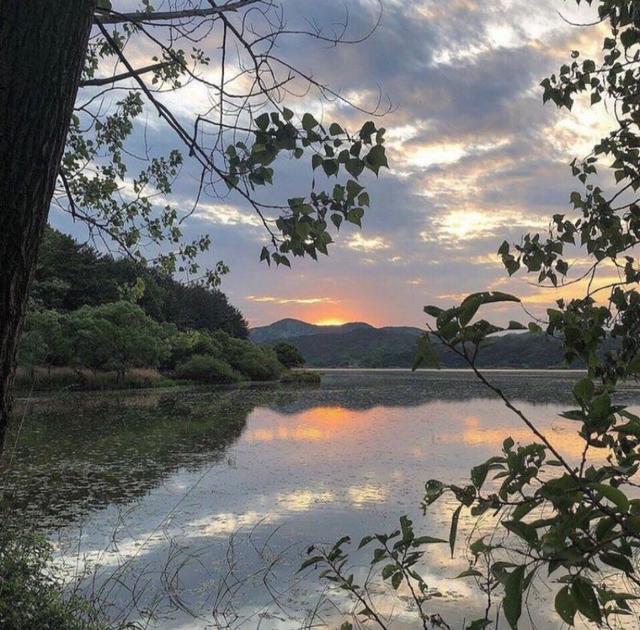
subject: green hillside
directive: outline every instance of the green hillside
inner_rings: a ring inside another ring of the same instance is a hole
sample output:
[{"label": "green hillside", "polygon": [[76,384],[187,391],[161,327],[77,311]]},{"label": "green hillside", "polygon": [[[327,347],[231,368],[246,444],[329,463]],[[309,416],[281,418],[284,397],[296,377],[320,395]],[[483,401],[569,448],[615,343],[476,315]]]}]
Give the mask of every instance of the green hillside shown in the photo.
[{"label": "green hillside", "polygon": [[[394,368],[410,368],[415,355],[417,339],[422,333],[421,329],[409,327],[390,327],[378,328],[362,323],[355,323],[338,326],[318,326],[297,320],[287,319],[262,327],[251,330],[250,337],[255,342],[272,344],[284,340],[296,347],[306,359],[306,364],[311,367]],[[504,368],[542,368],[564,367],[560,341],[544,335],[521,333],[505,335],[493,338],[481,352],[478,364],[483,367]],[[449,351],[438,349],[442,367],[458,368],[467,367],[461,358]]]}]

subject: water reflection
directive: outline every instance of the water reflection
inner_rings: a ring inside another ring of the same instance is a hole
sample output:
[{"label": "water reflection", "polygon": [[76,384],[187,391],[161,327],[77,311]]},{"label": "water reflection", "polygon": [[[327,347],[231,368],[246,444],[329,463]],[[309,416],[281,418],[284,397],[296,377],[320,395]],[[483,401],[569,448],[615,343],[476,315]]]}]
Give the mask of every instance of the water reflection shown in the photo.
[{"label": "water reflection", "polygon": [[[145,591],[135,595],[140,609],[153,609],[158,616],[152,627],[209,627],[214,617],[234,628],[295,628],[323,594],[315,576],[296,575],[303,547],[316,542],[331,542],[346,533],[357,539],[374,531],[394,530],[400,513],[412,516],[419,532],[447,538],[452,506],[439,501],[424,519],[417,509],[425,480],[434,476],[455,482],[465,479],[470,467],[496,453],[507,434],[522,442],[532,442],[529,432],[494,398],[482,396],[471,375],[455,373],[331,372],[319,389],[184,390],[109,396],[72,395],[67,398],[36,401],[28,411],[13,465],[3,484],[13,500],[14,514],[37,519],[58,541],[62,563],[74,571],[79,558],[96,572],[86,588],[98,589],[108,602],[114,619],[123,620],[132,584],[147,584]],[[557,418],[563,392],[579,375],[568,373],[495,374],[491,377],[518,399],[522,408],[569,458],[580,455],[575,423]],[[426,571],[428,584],[441,596],[434,599],[435,610],[460,621],[462,600],[467,618],[483,604],[468,584],[448,579],[466,565],[460,550],[452,564],[447,546],[433,546]],[[397,611],[397,627],[412,627],[403,600],[391,599],[383,604]],[[639,400],[638,391],[629,385],[621,395],[626,402]],[[537,613],[543,627],[553,627],[543,605]],[[366,559],[360,554],[357,571],[367,573]],[[469,533],[469,523],[460,522],[461,537]],[[137,609],[129,621],[145,618]]]}]

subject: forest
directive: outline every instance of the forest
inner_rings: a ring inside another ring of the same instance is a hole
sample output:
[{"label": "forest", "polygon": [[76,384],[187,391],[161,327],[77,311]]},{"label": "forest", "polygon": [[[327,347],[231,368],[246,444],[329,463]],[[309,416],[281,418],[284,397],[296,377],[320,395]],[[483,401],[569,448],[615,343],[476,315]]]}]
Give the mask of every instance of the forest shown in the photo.
[{"label": "forest", "polygon": [[81,388],[136,387],[171,384],[167,374],[176,379],[225,384],[243,381],[277,381],[286,369],[279,358],[289,367],[302,365],[301,357],[292,361],[287,345],[274,348],[254,344],[248,340],[248,327],[241,313],[231,305],[222,291],[199,284],[185,285],[159,272],[125,259],[100,254],[91,247],[79,244],[70,237],[48,227],[44,236],[39,262],[31,291],[21,344],[18,350],[18,385],[25,389],[72,387]]}]

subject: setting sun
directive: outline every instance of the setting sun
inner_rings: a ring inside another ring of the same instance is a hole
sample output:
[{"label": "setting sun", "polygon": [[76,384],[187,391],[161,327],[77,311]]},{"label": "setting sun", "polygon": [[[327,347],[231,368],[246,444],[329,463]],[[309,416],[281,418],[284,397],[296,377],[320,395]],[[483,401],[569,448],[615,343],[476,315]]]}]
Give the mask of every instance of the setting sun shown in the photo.
[{"label": "setting sun", "polygon": [[341,319],[335,318],[328,318],[324,319],[312,322],[317,325],[328,326],[340,326],[348,322]]}]

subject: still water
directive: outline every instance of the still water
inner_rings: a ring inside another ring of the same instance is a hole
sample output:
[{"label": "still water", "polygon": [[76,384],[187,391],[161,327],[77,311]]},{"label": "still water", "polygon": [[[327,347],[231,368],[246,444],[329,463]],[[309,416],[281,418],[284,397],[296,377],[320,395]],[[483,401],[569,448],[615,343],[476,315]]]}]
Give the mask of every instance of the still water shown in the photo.
[{"label": "still water", "polygon": [[[297,573],[307,545],[333,542],[345,534],[357,541],[366,534],[396,530],[399,515],[409,514],[417,532],[447,539],[452,508],[446,501],[436,503],[424,517],[419,507],[426,479],[465,482],[471,467],[498,453],[506,435],[523,444],[533,441],[527,429],[468,372],[327,371],[319,388],[294,389],[267,387],[220,390],[189,388],[110,394],[73,394],[20,401],[18,412],[24,419],[4,490],[10,498],[15,519],[37,524],[56,544],[58,570],[102,606],[114,621],[136,622],[152,628],[294,628],[339,626],[337,610],[353,611],[345,597],[322,584],[313,570]],[[579,372],[493,371],[489,378],[506,391],[569,459],[580,455],[575,424],[556,416],[570,401],[568,393]],[[462,520],[454,560],[447,545],[432,545],[423,572],[433,595],[428,607],[455,628],[481,615],[486,603],[471,581],[451,579],[468,566],[463,543],[471,533],[471,523]],[[371,589],[382,612],[392,618],[391,628],[418,628],[414,611],[402,592],[392,595],[373,581]],[[554,628],[544,584],[530,597],[530,614],[540,627]],[[366,578],[369,556],[361,551],[352,557],[357,580]],[[640,408],[640,389],[629,385],[620,392],[620,401]]]}]

